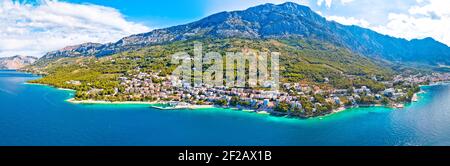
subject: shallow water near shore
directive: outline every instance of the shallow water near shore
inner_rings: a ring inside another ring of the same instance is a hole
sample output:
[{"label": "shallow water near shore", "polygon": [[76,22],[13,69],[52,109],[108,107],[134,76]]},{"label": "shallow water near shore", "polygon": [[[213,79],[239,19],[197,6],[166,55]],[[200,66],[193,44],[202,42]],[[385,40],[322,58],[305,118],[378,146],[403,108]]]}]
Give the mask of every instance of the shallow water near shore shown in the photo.
[{"label": "shallow water near shore", "polygon": [[146,105],[117,105],[74,104],[64,101],[73,97],[73,92],[45,86],[25,84],[27,80],[39,78],[33,75],[12,71],[0,71],[0,145],[153,145],[401,145],[450,145],[450,86],[443,85],[423,87],[425,93],[419,95],[420,100],[404,109],[398,110],[383,107],[355,108],[323,117],[308,119],[301,119],[277,117],[227,109],[213,108],[193,110],[181,110],[165,111],[153,109]]}]

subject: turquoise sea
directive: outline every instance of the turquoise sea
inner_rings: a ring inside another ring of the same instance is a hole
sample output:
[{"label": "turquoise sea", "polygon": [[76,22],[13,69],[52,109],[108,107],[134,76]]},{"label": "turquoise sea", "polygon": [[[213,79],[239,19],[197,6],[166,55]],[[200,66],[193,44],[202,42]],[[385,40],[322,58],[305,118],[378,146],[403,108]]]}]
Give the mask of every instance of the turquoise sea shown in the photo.
[{"label": "turquoise sea", "polygon": [[212,109],[165,111],[153,109],[145,105],[82,105],[72,104],[64,101],[73,96],[73,92],[58,89],[46,86],[25,84],[27,80],[39,78],[33,75],[11,71],[0,71],[0,145],[101,145],[250,145],[388,145],[400,146],[409,145],[450,145],[450,86],[432,86],[423,88],[426,93],[420,95],[420,101],[409,106],[402,110],[394,110],[386,108],[356,108],[325,117],[304,120],[298,119],[293,119],[222,109]]}]

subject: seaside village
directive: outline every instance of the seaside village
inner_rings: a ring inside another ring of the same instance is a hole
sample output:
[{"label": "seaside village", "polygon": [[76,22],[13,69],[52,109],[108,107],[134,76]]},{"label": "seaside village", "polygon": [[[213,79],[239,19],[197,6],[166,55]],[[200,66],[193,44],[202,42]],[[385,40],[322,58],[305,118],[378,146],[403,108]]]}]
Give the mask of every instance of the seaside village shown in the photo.
[{"label": "seaside village", "polygon": [[[151,74],[142,72],[135,72],[138,74],[132,74],[125,76],[119,78],[121,89],[116,88],[114,96],[119,93],[126,96],[126,100],[133,101],[150,101],[160,103],[156,107],[162,109],[176,109],[195,108],[207,105],[212,106],[232,108],[253,111],[266,114],[283,115],[289,115],[299,117],[311,117],[323,115],[342,110],[349,107],[368,106],[388,106],[396,108],[400,108],[404,107],[404,103],[418,101],[417,94],[419,90],[414,90],[412,95],[407,93],[412,90],[405,88],[398,88],[398,83],[405,85],[426,85],[450,80],[450,74],[434,73],[430,75],[418,75],[404,76],[398,75],[391,81],[381,82],[388,87],[384,90],[376,93],[366,86],[354,87],[347,89],[322,89],[318,86],[298,83],[285,83],[280,86],[281,91],[272,91],[252,89],[236,88],[229,88],[222,86],[214,87],[205,85],[196,87],[192,87],[190,83],[185,83],[180,86],[173,86],[174,84],[179,83],[166,77],[161,77],[156,73]],[[100,89],[94,89],[87,93],[95,93]],[[76,81],[72,81],[74,84],[79,83]]]}]

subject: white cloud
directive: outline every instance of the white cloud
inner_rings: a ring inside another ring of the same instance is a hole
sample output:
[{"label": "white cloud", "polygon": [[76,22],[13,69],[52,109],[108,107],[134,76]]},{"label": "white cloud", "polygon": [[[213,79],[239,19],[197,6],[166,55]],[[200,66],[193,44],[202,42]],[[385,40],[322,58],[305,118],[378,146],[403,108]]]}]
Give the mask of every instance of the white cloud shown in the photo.
[{"label": "white cloud", "polygon": [[[333,1],[334,0],[317,0],[317,5],[320,6],[324,5],[328,8],[331,8]],[[355,0],[337,0],[343,5],[345,5],[354,1]]]},{"label": "white cloud", "polygon": [[346,4],[353,2],[355,0],[340,0],[341,3],[345,5]]},{"label": "white cloud", "polygon": [[323,4],[328,8],[330,8],[332,3],[332,0],[317,0],[317,4],[318,6],[322,6]]},{"label": "white cloud", "polygon": [[419,0],[418,5],[410,7],[409,11],[406,13],[390,13],[388,17],[388,22],[386,25],[374,27],[375,30],[381,33],[387,34],[398,37],[409,39],[417,38],[432,37],[437,40],[450,45],[450,10],[447,9],[450,5],[450,1],[436,0]]},{"label": "white cloud", "polygon": [[367,21],[363,19],[357,19],[353,17],[349,17],[335,16],[326,16],[327,20],[331,20],[335,21],[344,25],[357,25],[363,27],[368,28],[370,27],[370,23]]},{"label": "white cloud", "polygon": [[5,56],[22,55],[41,56],[47,52],[62,48],[69,45],[73,45],[88,42],[97,42],[102,43],[115,41],[125,36],[149,31],[150,29],[144,25],[128,21],[125,18],[120,12],[115,9],[107,7],[89,4],[76,4],[65,2],[61,2],[54,0],[43,0],[40,4],[34,5],[24,3],[14,2],[10,0],[4,0],[0,2],[0,57]]}]

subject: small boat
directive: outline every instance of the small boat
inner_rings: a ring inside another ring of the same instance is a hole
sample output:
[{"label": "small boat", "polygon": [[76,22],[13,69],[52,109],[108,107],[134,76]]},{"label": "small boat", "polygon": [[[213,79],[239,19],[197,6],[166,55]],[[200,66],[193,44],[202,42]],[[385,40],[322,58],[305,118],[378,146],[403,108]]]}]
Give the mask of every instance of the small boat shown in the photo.
[{"label": "small boat", "polygon": [[401,109],[405,107],[405,105],[403,104],[394,104],[394,106],[393,104],[394,108]]},{"label": "small boat", "polygon": [[262,114],[266,115],[271,114],[269,112],[265,111],[260,111],[256,113],[258,114]]},{"label": "small boat", "polygon": [[412,98],[412,102],[418,102],[418,98],[417,94],[414,94]]}]

